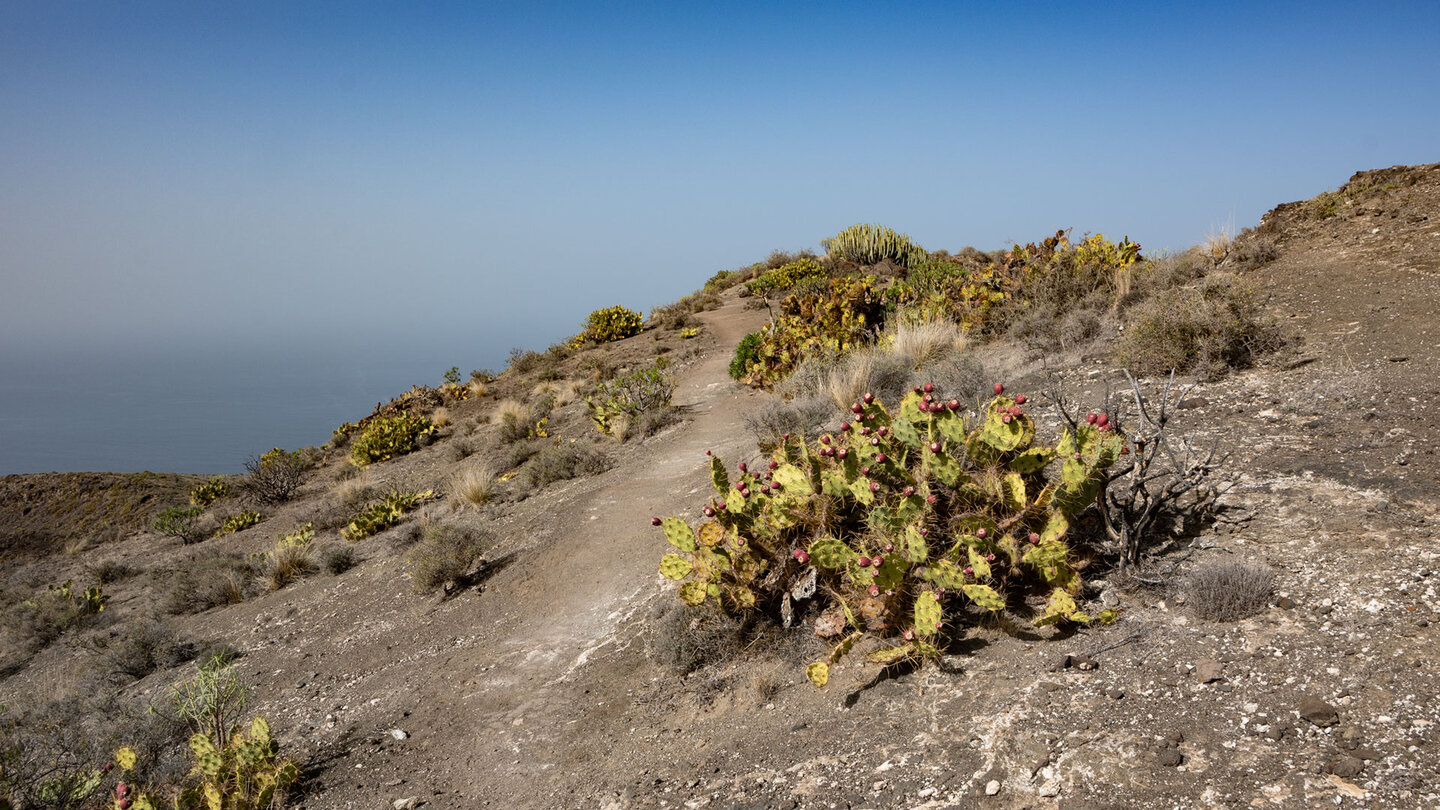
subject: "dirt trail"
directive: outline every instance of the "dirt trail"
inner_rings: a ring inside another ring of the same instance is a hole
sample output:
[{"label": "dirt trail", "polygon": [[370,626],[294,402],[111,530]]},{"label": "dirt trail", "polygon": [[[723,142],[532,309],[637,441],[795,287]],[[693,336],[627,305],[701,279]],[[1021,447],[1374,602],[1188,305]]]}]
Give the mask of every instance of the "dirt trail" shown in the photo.
[{"label": "dirt trail", "polygon": [[[591,682],[584,665],[599,654],[634,643],[631,619],[666,594],[654,569],[664,546],[649,518],[693,510],[708,482],[703,453],[709,448],[732,463],[754,452],[753,438],[744,427],[744,415],[764,397],[730,380],[727,371],[733,345],[765,318],[733,299],[724,308],[698,316],[709,330],[709,350],[678,377],[673,401],[686,411],[686,421],[649,441],[613,469],[597,477],[568,482],[541,502],[519,504],[510,519],[507,565],[486,582],[484,592],[421,604],[381,568],[354,587],[384,589],[393,595],[361,600],[315,596],[308,605],[291,605],[283,622],[304,625],[311,614],[341,635],[308,640],[303,658],[336,656],[356,663],[352,676],[297,689],[306,699],[264,694],[265,702],[289,702],[297,726],[321,771],[305,807],[373,807],[415,794],[435,806],[467,806],[503,795],[513,803],[526,784],[555,777],[568,728],[587,707],[605,707],[601,685]],[[252,656],[256,669],[278,671],[266,679],[285,690],[292,668],[303,685],[305,664],[282,649]]]}]

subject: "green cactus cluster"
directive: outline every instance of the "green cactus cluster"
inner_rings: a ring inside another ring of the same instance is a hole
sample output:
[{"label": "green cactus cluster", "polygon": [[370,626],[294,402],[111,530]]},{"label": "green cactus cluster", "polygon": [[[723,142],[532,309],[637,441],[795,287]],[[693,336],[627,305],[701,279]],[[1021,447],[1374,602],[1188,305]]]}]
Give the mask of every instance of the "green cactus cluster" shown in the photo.
[{"label": "green cactus cluster", "polygon": [[880,225],[856,224],[823,241],[822,246],[830,257],[853,262],[862,265],[873,265],[887,260],[902,267],[909,267],[925,259],[929,254],[906,235]]},{"label": "green cactus cluster", "polygon": [[222,499],[229,497],[232,493],[231,488],[225,480],[217,477],[213,478],[191,490],[190,499],[191,506],[203,507]]},{"label": "green cactus cluster", "polygon": [[805,284],[820,281],[827,277],[827,272],[817,259],[805,257],[764,272],[757,278],[746,283],[747,290],[754,295],[767,296],[780,292],[790,291]]},{"label": "green cactus cluster", "polygon": [[264,517],[260,512],[252,511],[244,511],[224,517],[214,536],[218,537],[239,532],[258,524],[263,521]]},{"label": "green cactus cluster", "polygon": [[[223,745],[219,745],[206,734],[196,733],[188,741],[193,764],[183,786],[166,804],[173,804],[174,810],[265,810],[281,806],[287,791],[299,782],[300,770],[296,761],[279,757],[279,743],[272,738],[269,725],[262,717],[254,717],[247,734],[237,725],[229,734]],[[140,759],[135,750],[127,746],[116,751],[115,761],[120,773],[112,806],[118,810],[155,810],[162,803],[151,793],[138,791]]]},{"label": "green cactus cluster", "polygon": [[351,446],[350,460],[353,465],[361,467],[411,452],[419,447],[419,441],[422,436],[435,434],[438,430],[427,417],[403,412],[390,416],[383,416],[369,419]]},{"label": "green cactus cluster", "polygon": [[618,305],[593,311],[587,318],[584,330],[572,344],[575,349],[587,342],[606,343],[630,337],[640,333],[643,327],[643,318],[639,312]]},{"label": "green cactus cluster", "polygon": [[741,468],[733,480],[720,459],[711,457],[711,477],[716,494],[696,527],[677,516],[658,521],[674,551],[661,560],[660,573],[677,582],[680,600],[691,606],[710,604],[729,613],[757,610],[788,617],[795,600],[814,595],[818,631],[836,643],[830,656],[807,669],[810,680],[823,687],[830,667],[868,633],[886,642],[867,657],[880,664],[936,656],[959,634],[957,618],[974,608],[995,613],[1028,596],[1044,599],[1036,625],[1090,621],[1075,602],[1083,587],[1067,537],[1075,517],[1096,500],[1106,472],[1122,451],[1124,439],[1108,425],[1084,424],[1065,432],[1053,446],[1038,442],[1023,398],[997,394],[979,414],[964,414],[957,403],[916,388],[892,414],[877,400],[855,403],[849,420],[811,444],[787,438],[761,471]]},{"label": "green cactus cluster", "polygon": [[357,514],[341,531],[341,535],[348,540],[357,541],[399,524],[404,516],[435,496],[433,490],[413,493],[402,492],[397,490],[386,494],[382,499],[371,504]]},{"label": "green cactus cluster", "polygon": [[741,342],[731,366],[731,375],[744,382],[759,387],[768,387],[791,374],[805,357],[816,353],[843,354],[870,341],[883,319],[883,304],[872,277],[858,278],[831,278],[823,293],[791,294],[781,301],[778,318],[760,332],[754,343]]}]

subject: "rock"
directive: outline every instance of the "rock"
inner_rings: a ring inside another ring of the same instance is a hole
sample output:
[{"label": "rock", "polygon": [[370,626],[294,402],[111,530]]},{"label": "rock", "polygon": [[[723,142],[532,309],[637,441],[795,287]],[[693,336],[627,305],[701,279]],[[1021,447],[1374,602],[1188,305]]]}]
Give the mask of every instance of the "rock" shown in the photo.
[{"label": "rock", "polygon": [[403,730],[397,728],[393,728],[388,733],[390,737],[398,741],[407,739],[410,735]]},{"label": "rock", "polygon": [[1281,723],[1277,723],[1270,726],[1264,735],[1269,740],[1278,742],[1284,738],[1286,734],[1291,733],[1291,727]]},{"label": "rock", "polygon": [[1282,596],[1276,601],[1276,606],[1285,610],[1290,610],[1294,608],[1295,604],[1293,600],[1286,596]]},{"label": "rock", "polygon": [[1357,748],[1350,752],[1350,755],[1358,759],[1365,760],[1382,760],[1384,755],[1372,749],[1364,748]]},{"label": "rock", "polygon": [[1122,690],[1113,688],[1106,691],[1106,696],[1113,700],[1119,700],[1125,698],[1125,692]]},{"label": "rock", "polygon": [[419,796],[413,796],[395,800],[392,805],[395,810],[413,810],[419,803]]},{"label": "rock", "polygon": [[1314,725],[1322,728],[1336,725],[1339,721],[1338,709],[1317,698],[1307,697],[1300,704],[1298,710],[1300,717]]},{"label": "rock", "polygon": [[1170,748],[1162,750],[1158,758],[1158,764],[1165,767],[1177,767],[1184,763],[1184,757],[1178,749]]},{"label": "rock", "polygon": [[1213,659],[1201,659],[1193,665],[1192,674],[1200,683],[1205,684],[1223,680],[1223,664]]},{"label": "rock", "polygon": [[1349,779],[1357,776],[1364,770],[1364,764],[1361,760],[1349,755],[1339,755],[1332,760],[1330,767],[1330,772],[1339,777]]},{"label": "rock", "polygon": [[999,793],[1001,786],[1000,781],[991,779],[985,786],[984,791],[987,796],[993,796]]},{"label": "rock", "polygon": [[1353,726],[1343,729],[1338,743],[1339,747],[1345,750],[1353,750],[1359,746],[1360,738],[1360,731]]}]

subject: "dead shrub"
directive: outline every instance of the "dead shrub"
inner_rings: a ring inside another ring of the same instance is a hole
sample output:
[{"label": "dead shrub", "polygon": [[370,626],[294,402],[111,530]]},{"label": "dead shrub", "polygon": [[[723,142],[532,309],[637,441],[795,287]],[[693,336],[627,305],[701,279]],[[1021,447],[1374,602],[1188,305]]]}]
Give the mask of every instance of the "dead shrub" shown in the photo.
[{"label": "dead shrub", "polygon": [[421,542],[412,548],[408,555],[411,565],[416,590],[420,592],[434,590],[450,583],[464,586],[466,577],[482,558],[485,551],[494,545],[494,537],[484,530],[451,524],[441,524],[429,528]]},{"label": "dead shrub", "polygon": [[241,483],[247,497],[262,503],[273,504],[287,502],[303,482],[304,475],[312,465],[306,452],[298,451],[288,452],[277,448],[260,456],[253,456],[246,461],[244,466],[249,476]]},{"label": "dead shrub", "polygon": [[250,585],[255,577],[255,569],[250,561],[238,553],[214,553],[193,557],[174,574],[166,598],[166,611],[172,614],[189,614],[201,612],[214,607],[242,602],[248,597]]},{"label": "dead shrub", "polygon": [[196,651],[195,645],[179,640],[168,621],[157,617],[140,618],[123,631],[89,638],[85,646],[97,656],[97,667],[105,676],[123,681],[139,680],[156,671],[176,666],[192,659]]},{"label": "dead shrub", "polygon": [[780,445],[783,435],[804,436],[808,441],[816,438],[826,430],[828,423],[836,417],[837,411],[827,398],[812,395],[787,401],[776,401],[769,403],[745,419],[746,428],[753,434],[761,450],[767,453]]},{"label": "dead shrub", "polygon": [[351,545],[328,547],[322,554],[322,564],[326,571],[333,575],[340,575],[354,567],[358,562],[357,554]]},{"label": "dead shrub", "polygon": [[1255,290],[1227,274],[1217,274],[1206,278],[1197,285],[1161,293],[1143,304],[1129,318],[1118,346],[1118,363],[1138,374],[1196,371],[1205,377],[1217,377],[1229,369],[1249,367],[1259,356],[1280,349],[1290,340],[1276,320],[1265,316],[1263,304]]},{"label": "dead shrub", "polygon": [[528,489],[537,489],[555,481],[566,480],[578,477],[599,474],[609,468],[611,461],[604,453],[587,446],[569,443],[545,448],[529,461],[525,471]]},{"label": "dead shrub", "polygon": [[1268,567],[1249,563],[1225,561],[1197,566],[1184,581],[1183,588],[1186,603],[1198,617],[1215,621],[1235,621],[1255,614],[1266,608],[1273,593],[1274,573]]},{"label": "dead shrub", "polygon": [[658,614],[647,624],[648,630],[645,636],[646,653],[651,660],[679,675],[686,675],[737,656],[745,647],[753,629],[753,619],[732,617],[715,610],[695,610],[679,604],[671,603],[657,609]]}]

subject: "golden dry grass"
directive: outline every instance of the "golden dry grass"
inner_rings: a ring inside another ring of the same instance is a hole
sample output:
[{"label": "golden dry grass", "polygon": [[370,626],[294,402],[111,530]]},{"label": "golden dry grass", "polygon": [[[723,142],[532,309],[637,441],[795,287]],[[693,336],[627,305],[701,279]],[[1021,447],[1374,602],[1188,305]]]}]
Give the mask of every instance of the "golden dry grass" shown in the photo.
[{"label": "golden dry grass", "polygon": [[578,387],[575,382],[568,380],[560,381],[544,381],[537,384],[531,391],[531,396],[536,398],[553,397],[553,402],[556,407],[563,406],[574,400]]},{"label": "golden dry grass", "polygon": [[967,344],[966,334],[958,324],[947,320],[926,320],[907,324],[898,319],[895,327],[889,329],[881,342],[892,354],[909,359],[911,366],[917,369],[953,351],[963,350]]},{"label": "golden dry grass", "polygon": [[451,422],[451,415],[448,408],[442,406],[435,409],[432,413],[430,417],[431,422],[438,428],[443,428],[448,426]]},{"label": "golden dry grass", "polygon": [[518,400],[512,398],[508,398],[498,402],[490,417],[490,423],[497,425],[501,425],[508,421],[529,422],[529,412],[526,405]]},{"label": "golden dry grass", "polygon": [[283,537],[266,555],[262,574],[271,590],[278,590],[314,571],[317,567],[313,551],[309,542]]},{"label": "golden dry grass", "polygon": [[490,501],[495,496],[496,472],[487,464],[480,464],[466,469],[456,474],[451,480],[450,491],[462,501],[478,507]]},{"label": "golden dry grass", "polygon": [[469,392],[470,398],[482,398],[486,393],[487,389],[486,384],[482,381],[477,379],[473,379],[468,382],[466,386]]}]

